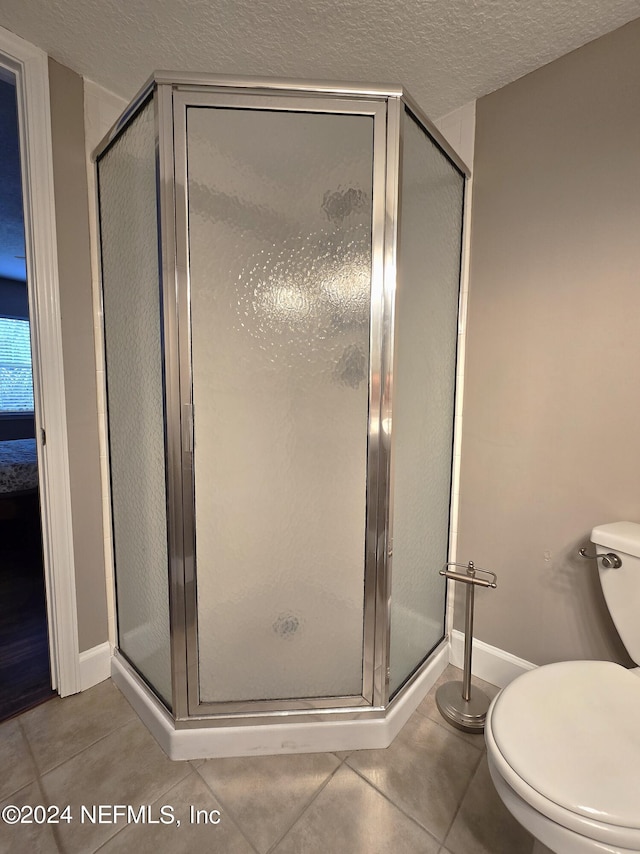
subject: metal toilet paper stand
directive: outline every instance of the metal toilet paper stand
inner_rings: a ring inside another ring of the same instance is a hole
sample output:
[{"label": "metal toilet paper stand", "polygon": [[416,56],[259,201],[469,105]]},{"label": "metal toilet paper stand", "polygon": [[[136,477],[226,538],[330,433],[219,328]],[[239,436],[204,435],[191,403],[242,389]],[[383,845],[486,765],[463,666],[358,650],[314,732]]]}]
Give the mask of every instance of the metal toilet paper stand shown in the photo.
[{"label": "metal toilet paper stand", "polygon": [[[483,692],[476,688],[471,696],[471,668],[473,633],[473,621],[475,586],[497,588],[497,575],[493,572],[475,567],[474,562],[470,561],[466,564],[448,562],[438,574],[449,579],[467,584],[466,598],[464,664],[463,681],[452,681],[444,684],[436,691],[436,704],[443,717],[455,727],[463,731],[479,733],[483,731],[490,700]],[[465,574],[449,570],[448,567],[456,567],[467,570]],[[491,577],[491,580],[476,577],[478,572]]]}]

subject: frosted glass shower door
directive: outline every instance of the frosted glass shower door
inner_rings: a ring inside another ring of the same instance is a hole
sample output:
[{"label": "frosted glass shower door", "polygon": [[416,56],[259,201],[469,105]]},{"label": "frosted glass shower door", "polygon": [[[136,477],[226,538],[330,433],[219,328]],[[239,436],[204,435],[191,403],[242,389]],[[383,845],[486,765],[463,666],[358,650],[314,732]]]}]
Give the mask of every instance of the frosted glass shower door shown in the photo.
[{"label": "frosted glass shower door", "polygon": [[447,559],[451,481],[458,308],[462,230],[464,177],[407,109],[403,118],[403,135],[398,274],[396,302],[393,414],[392,552],[390,634],[390,694],[394,693],[420,664],[444,636],[446,582],[438,573]]},{"label": "frosted glass shower door", "polygon": [[115,566],[119,648],[170,708],[172,700],[167,539],[167,505],[165,459],[163,357],[159,279],[154,106],[150,100],[98,161],[101,249],[114,559]]},{"label": "frosted glass shower door", "polygon": [[362,695],[370,337],[374,116],[299,106],[265,109],[216,106],[186,107],[187,200],[194,439],[196,620],[200,704]]}]

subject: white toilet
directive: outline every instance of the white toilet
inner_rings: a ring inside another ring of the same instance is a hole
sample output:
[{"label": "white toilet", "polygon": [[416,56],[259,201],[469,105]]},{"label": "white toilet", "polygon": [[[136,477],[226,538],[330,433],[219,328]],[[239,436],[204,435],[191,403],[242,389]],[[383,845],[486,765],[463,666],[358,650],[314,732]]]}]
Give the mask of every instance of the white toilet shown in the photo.
[{"label": "white toilet", "polygon": [[[541,666],[517,678],[497,695],[488,711],[485,730],[489,767],[496,790],[511,813],[536,839],[534,854],[550,851],[559,854],[589,854],[600,851],[609,854],[640,854],[640,667],[630,670],[609,661],[571,661]],[[606,602],[619,634],[633,660],[640,664],[640,524],[620,522],[596,527],[590,536],[601,556],[613,551],[622,561],[620,568],[605,568],[603,559],[598,560],[599,573]]]}]

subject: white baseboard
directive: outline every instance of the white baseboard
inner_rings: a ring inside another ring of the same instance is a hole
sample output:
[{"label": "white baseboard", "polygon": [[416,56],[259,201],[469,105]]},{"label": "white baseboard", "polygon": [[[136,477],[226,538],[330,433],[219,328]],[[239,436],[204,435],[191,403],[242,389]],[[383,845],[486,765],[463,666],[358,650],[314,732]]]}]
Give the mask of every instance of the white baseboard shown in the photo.
[{"label": "white baseboard", "polygon": [[102,644],[96,646],[79,654],[80,691],[83,691],[109,678],[111,671],[111,658],[112,652],[110,643],[107,641]]},{"label": "white baseboard", "polygon": [[[474,638],[472,650],[472,675],[499,687],[504,687],[524,672],[535,669],[536,665],[526,660],[517,657],[499,648],[490,645]],[[450,656],[450,663],[459,668],[463,668],[464,660],[464,633],[454,629],[451,633]]]},{"label": "white baseboard", "polygon": [[[537,665],[475,638],[473,644],[472,667],[473,675],[499,687],[504,687],[524,672],[534,669]],[[103,643],[79,654],[80,682],[80,690],[86,690],[111,676],[111,663],[112,651],[109,642]],[[449,662],[462,669],[464,654],[464,634],[454,629],[451,634]]]}]

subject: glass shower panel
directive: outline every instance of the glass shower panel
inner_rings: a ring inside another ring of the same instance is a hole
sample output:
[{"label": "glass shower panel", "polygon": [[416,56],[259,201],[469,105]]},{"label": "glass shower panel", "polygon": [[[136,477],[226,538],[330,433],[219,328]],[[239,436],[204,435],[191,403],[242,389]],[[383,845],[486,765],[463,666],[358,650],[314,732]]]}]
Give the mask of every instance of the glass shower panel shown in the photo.
[{"label": "glass shower panel", "polygon": [[391,584],[390,694],[395,692],[444,635],[445,580],[438,574],[447,558],[454,409],[454,400],[464,178],[406,110],[404,115],[399,248],[396,311],[393,407],[394,478],[393,495],[393,550]]},{"label": "glass shower panel", "polygon": [[150,101],[98,162],[99,193],[110,464],[119,648],[169,706],[171,693],[163,387],[159,284],[154,105]]},{"label": "glass shower panel", "polygon": [[373,116],[295,111],[192,107],[187,110],[188,196],[193,383],[197,606],[200,701],[209,702],[357,695],[362,692],[362,667],[371,264]]}]

